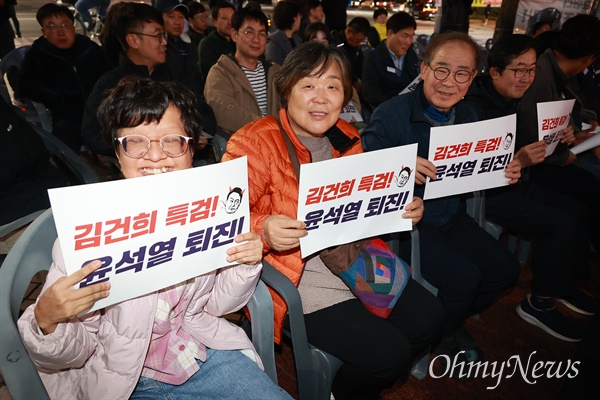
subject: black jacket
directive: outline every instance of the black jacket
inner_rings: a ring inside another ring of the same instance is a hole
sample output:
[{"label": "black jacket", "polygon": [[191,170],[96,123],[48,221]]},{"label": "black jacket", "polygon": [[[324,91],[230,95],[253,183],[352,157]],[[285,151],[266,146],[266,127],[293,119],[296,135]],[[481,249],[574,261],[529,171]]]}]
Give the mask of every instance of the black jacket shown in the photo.
[{"label": "black jacket", "polygon": [[42,103],[51,110],[54,120],[66,119],[80,122],[84,111],[84,105],[96,82],[110,67],[109,62],[101,48],[87,37],[80,35],[76,35],[74,47],[67,50],[61,50],[52,45],[43,37],[38,38],[26,54],[19,72],[17,87],[17,96],[26,98]]},{"label": "black jacket", "polygon": [[374,49],[367,53],[364,60],[362,74],[362,95],[365,101],[374,108],[383,102],[398,94],[410,84],[420,74],[420,61],[412,46],[408,50],[405,56],[401,75],[399,76],[395,73],[396,69],[385,42],[385,40]]},{"label": "black jacket", "polygon": [[49,161],[50,157],[41,138],[37,134],[22,118],[15,113],[13,107],[9,105],[0,96],[0,225],[6,224],[36,211],[50,207],[47,189],[68,185],[68,178]]},{"label": "black jacket", "polygon": [[97,82],[85,105],[81,135],[84,142],[90,149],[93,153],[114,156],[114,151],[111,145],[106,141],[102,135],[96,113],[102,101],[105,97],[106,91],[115,87],[122,77],[129,75],[135,75],[163,82],[173,80],[166,64],[160,64],[155,67],[151,76],[147,67],[142,65],[136,65],[125,55],[121,52],[119,60],[119,66],[105,73]]}]

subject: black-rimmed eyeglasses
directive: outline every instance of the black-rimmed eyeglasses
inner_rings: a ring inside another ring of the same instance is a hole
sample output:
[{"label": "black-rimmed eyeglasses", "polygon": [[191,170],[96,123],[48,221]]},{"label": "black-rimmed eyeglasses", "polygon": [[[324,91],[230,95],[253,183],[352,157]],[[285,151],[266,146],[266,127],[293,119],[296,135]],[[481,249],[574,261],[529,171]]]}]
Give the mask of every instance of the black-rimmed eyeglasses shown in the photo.
[{"label": "black-rimmed eyeglasses", "polygon": [[179,157],[186,153],[189,141],[193,138],[176,134],[171,134],[163,136],[160,140],[152,140],[145,136],[133,134],[118,138],[114,140],[119,143],[127,156],[137,159],[144,157],[150,149],[152,142],[158,142],[161,149],[168,157]]},{"label": "black-rimmed eyeglasses", "polygon": [[[433,68],[430,64],[426,64],[431,68],[433,72],[434,78],[440,81],[445,81],[449,77],[452,72],[449,68],[441,67]],[[453,76],[455,81],[460,84],[466,83],[473,76],[473,72],[468,70],[461,69],[456,71]]]},{"label": "black-rimmed eyeglasses", "polygon": [[539,68],[540,67],[536,66],[528,69],[524,68],[515,68],[517,69],[510,68],[506,68],[506,70],[509,70],[514,72],[514,77],[518,79],[522,78],[527,74],[531,77],[535,77],[535,75],[539,70]]},{"label": "black-rimmed eyeglasses", "polygon": [[130,34],[135,34],[143,36],[153,37],[159,40],[159,41],[163,40],[167,41],[168,36],[167,32],[164,32],[156,34],[149,34],[137,32],[130,32]]}]

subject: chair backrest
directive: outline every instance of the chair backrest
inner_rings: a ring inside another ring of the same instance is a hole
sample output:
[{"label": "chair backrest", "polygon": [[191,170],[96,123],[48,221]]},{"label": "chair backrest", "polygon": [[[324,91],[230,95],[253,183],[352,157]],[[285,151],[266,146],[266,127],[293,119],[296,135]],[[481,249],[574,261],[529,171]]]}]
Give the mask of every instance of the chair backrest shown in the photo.
[{"label": "chair backrest", "polygon": [[19,239],[6,258],[0,269],[0,336],[2,345],[0,352],[0,369],[13,399],[49,399],[47,394],[37,371],[24,346],[16,325],[21,304],[32,277],[39,271],[48,270],[51,264],[51,250],[57,235],[51,210],[47,210],[30,225]]},{"label": "chair backrest", "polygon": [[38,126],[30,123],[30,125],[42,139],[48,151],[65,165],[69,171],[77,180],[80,184],[99,183],[99,178],[92,168],[85,163],[78,154],[77,154],[57,137]]},{"label": "chair backrest", "polygon": [[[15,89],[12,85],[16,82],[10,82],[8,73],[11,69],[18,70],[20,69],[26,54],[32,46],[22,46],[9,52],[0,62],[0,94],[8,104],[13,104],[9,89],[9,84],[13,92]],[[27,121],[39,124],[47,131],[52,132],[52,119],[51,114],[47,109],[45,105],[28,99],[23,99],[25,108],[22,112],[24,117]],[[12,79],[16,79],[16,76],[12,76]]]},{"label": "chair backrest", "polygon": [[7,103],[11,104],[10,93],[9,95],[8,87],[4,79],[5,75],[13,68],[20,69],[23,61],[27,52],[32,46],[22,46],[11,51],[3,57],[0,61],[0,82],[0,93],[5,99]]}]

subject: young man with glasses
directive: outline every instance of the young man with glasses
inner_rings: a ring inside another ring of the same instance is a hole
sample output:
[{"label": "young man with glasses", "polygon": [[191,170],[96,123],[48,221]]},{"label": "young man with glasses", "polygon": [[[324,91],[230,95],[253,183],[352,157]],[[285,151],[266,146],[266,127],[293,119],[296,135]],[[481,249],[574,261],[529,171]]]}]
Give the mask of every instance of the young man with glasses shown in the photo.
[{"label": "young man with glasses", "polygon": [[[435,352],[457,362],[481,361],[484,357],[481,350],[463,325],[467,317],[484,309],[516,281],[520,270],[519,262],[507,249],[480,227],[466,212],[466,206],[460,194],[426,201],[424,215],[418,226],[420,234],[422,273],[425,279],[438,289],[438,296],[445,310],[444,334]],[[361,135],[363,147],[366,151],[376,150],[414,143],[418,143],[418,150],[415,195],[422,198],[427,177],[436,180],[436,167],[427,159],[429,151],[430,128],[476,121],[478,117],[476,113],[461,102],[476,73],[479,57],[478,45],[464,33],[453,32],[434,36],[427,48],[420,71],[423,80],[413,92],[394,97],[380,105],[373,114],[370,122]],[[506,176],[513,185],[520,177],[520,164],[514,159],[506,168]],[[455,368],[451,375],[460,379],[465,376],[457,376]]]},{"label": "young man with glasses", "polygon": [[208,25],[208,13],[204,5],[196,1],[189,0],[185,3],[189,11],[186,18],[189,24],[189,28],[186,32],[197,55],[200,41],[208,35],[215,28]]},{"label": "young man with glasses", "polygon": [[[485,218],[511,231],[534,238],[532,292],[517,308],[517,312],[524,320],[537,326],[558,339],[574,342],[581,340],[583,332],[558,311],[555,305],[555,299],[570,304],[575,311],[585,315],[593,314],[593,305],[574,288],[574,276],[577,271],[590,269],[590,234],[589,215],[584,205],[576,200],[540,186],[526,179],[514,185],[486,190]],[[515,114],[519,109],[521,98],[531,85],[538,70],[533,38],[525,35],[510,35],[495,43],[488,56],[489,75],[476,77],[465,99],[469,105],[481,113],[481,119],[490,119]],[[546,146],[542,139],[522,147],[515,155],[522,165],[543,162]]]},{"label": "young man with glasses", "polygon": [[211,69],[206,79],[204,94],[207,102],[214,112],[219,127],[230,134],[252,121],[267,115],[277,115],[280,108],[279,96],[276,92],[273,82],[280,69],[279,65],[261,60],[267,42],[267,18],[260,10],[244,8],[235,13],[232,20],[232,38],[236,45],[236,51],[234,55],[222,55],[217,62]]},{"label": "young man with glasses", "polygon": [[36,14],[36,18],[41,27],[42,36],[33,43],[31,49],[27,52],[18,75],[17,84],[17,98],[25,98],[42,103],[52,111],[53,133],[78,154],[82,143],[80,134],[84,105],[96,82],[109,68],[109,63],[102,49],[88,38],[82,35],[76,35],[73,24],[74,18],[72,13],[66,6],[50,3],[41,7]]},{"label": "young man with glasses", "polygon": [[120,11],[114,22],[114,31],[123,49],[119,59],[119,65],[102,76],[96,84],[86,103],[81,134],[85,143],[93,153],[108,156],[115,156],[111,146],[101,135],[99,123],[96,114],[99,106],[108,90],[116,86],[120,79],[127,75],[135,75],[163,82],[173,80],[174,77],[165,63],[167,58],[167,34],[163,27],[163,18],[161,12],[149,5],[141,3],[127,3],[120,6]]}]

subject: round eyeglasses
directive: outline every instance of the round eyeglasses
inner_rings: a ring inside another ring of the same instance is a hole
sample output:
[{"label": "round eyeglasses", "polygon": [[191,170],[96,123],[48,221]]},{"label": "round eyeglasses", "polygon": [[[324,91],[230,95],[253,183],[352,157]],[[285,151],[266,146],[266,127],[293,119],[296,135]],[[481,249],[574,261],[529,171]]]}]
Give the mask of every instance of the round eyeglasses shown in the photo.
[{"label": "round eyeglasses", "polygon": [[152,140],[145,136],[132,134],[115,139],[121,146],[126,155],[132,158],[138,159],[144,157],[150,149],[152,142],[158,142],[160,147],[164,154],[170,157],[179,157],[186,153],[189,141],[193,139],[186,136],[175,134],[164,135],[160,140]]},{"label": "round eyeglasses", "polygon": [[535,77],[535,75],[538,71],[540,67],[536,66],[529,69],[521,68],[511,69],[513,68],[505,68],[508,70],[513,71],[514,75],[515,78],[518,79],[522,78],[527,75],[529,75],[529,77]]},{"label": "round eyeglasses", "polygon": [[[432,69],[435,79],[440,81],[444,81],[450,76],[451,72],[450,68],[442,67],[433,68],[430,64],[426,64]],[[473,74],[470,70],[458,70],[453,75],[454,79],[457,83],[461,84],[465,83],[469,81]]]}]

